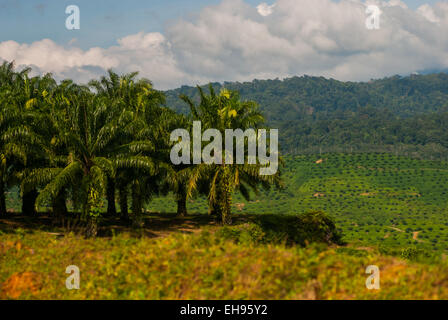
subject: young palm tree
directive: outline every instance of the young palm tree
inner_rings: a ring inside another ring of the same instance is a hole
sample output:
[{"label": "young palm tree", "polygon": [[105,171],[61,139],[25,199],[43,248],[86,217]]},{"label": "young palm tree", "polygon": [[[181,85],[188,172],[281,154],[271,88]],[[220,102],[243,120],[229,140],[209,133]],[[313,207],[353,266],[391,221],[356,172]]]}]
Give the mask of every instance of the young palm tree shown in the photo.
[{"label": "young palm tree", "polygon": [[[231,214],[232,194],[236,191],[240,191],[245,198],[249,200],[250,190],[258,192],[258,186],[269,188],[271,184],[280,185],[279,173],[272,175],[259,175],[260,164],[248,164],[246,152],[244,164],[225,164],[225,154],[220,155],[222,159],[222,164],[200,164],[194,167],[187,189],[189,196],[193,190],[198,190],[205,180],[208,188],[209,212],[216,215],[223,224],[232,224]],[[224,137],[226,129],[238,129],[245,130],[251,128],[257,128],[265,121],[256,103],[251,101],[241,101],[238,93],[224,89],[218,96],[211,85],[209,85],[210,94],[206,95],[200,87],[198,87],[201,100],[197,106],[186,96],[181,97],[190,107],[193,120],[201,121],[203,131],[210,128],[218,129]],[[222,150],[225,148],[223,140]]]}]

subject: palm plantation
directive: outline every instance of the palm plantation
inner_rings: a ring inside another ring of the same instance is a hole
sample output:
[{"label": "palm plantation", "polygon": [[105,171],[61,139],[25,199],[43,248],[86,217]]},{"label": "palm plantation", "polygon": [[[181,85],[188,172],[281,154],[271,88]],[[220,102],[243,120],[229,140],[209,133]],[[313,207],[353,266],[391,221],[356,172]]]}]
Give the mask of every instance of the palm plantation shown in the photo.
[{"label": "palm plantation", "polygon": [[[187,215],[187,199],[203,195],[207,196],[210,212],[226,225],[231,223],[232,194],[237,191],[247,198],[261,187],[279,184],[279,175],[261,176],[259,172],[260,164],[229,164],[173,165],[170,160],[170,150],[173,144],[169,139],[171,132],[179,127],[191,130],[193,121],[201,121],[204,130],[214,128],[223,133],[227,129],[240,129],[259,128],[264,120],[255,103],[240,100],[238,93],[225,90],[217,95],[210,86],[210,94],[205,94],[199,87],[201,99],[198,105],[187,97],[181,97],[190,106],[191,114],[185,116],[174,112],[166,106],[164,94],[154,89],[151,82],[147,79],[137,78],[137,73],[119,75],[111,71],[99,80],[91,80],[87,86],[79,85],[70,80],[65,80],[58,83],[49,75],[30,77],[29,70],[15,71],[13,63],[3,63],[0,69],[0,140],[0,215],[6,215],[5,191],[13,187],[18,187],[23,201],[22,212],[33,217],[48,208],[53,218],[72,217],[83,223],[86,237],[96,236],[101,219],[106,216],[110,218],[118,217],[137,228],[143,226],[143,209],[155,195],[172,193],[178,206],[177,214]],[[120,215],[116,208],[118,202]]]}]

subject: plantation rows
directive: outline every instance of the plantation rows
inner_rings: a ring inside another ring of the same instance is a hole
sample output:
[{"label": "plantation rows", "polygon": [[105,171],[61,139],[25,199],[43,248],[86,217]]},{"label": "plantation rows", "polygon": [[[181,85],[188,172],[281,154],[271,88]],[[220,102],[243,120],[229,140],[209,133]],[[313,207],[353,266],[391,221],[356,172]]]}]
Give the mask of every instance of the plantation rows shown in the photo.
[{"label": "plantation rows", "polygon": [[[312,210],[322,210],[331,215],[335,220],[337,227],[343,231],[346,240],[350,242],[358,242],[363,245],[381,245],[397,247],[413,247],[441,251],[446,251],[448,247],[448,162],[425,161],[385,154],[328,154],[322,155],[287,157],[282,171],[285,188],[280,191],[274,190],[252,195],[251,201],[247,201],[239,195],[235,196],[233,203],[234,214],[243,213],[265,214],[300,213]],[[176,204],[173,194],[166,197],[156,197],[146,206],[146,210],[154,212],[176,212]],[[189,212],[208,213],[208,204],[205,197],[199,197],[188,201],[187,205]],[[7,198],[12,207],[15,200],[17,208],[19,204],[17,191]]]},{"label": "plantation rows", "polygon": [[[381,245],[399,247],[414,247],[440,251],[448,250],[448,162],[425,161],[385,154],[327,154],[321,155],[287,157],[283,175],[285,189],[281,191],[271,190],[252,197],[252,202],[245,201],[241,196],[236,196],[233,204],[235,213],[277,213],[306,212],[310,210],[322,210],[333,216],[338,227],[344,232],[345,240],[352,242],[359,242],[364,245]],[[168,207],[164,198],[158,198],[153,200],[148,209],[156,211],[174,211],[175,207]],[[207,204],[205,199],[196,199],[188,204],[190,212],[207,212]]]}]

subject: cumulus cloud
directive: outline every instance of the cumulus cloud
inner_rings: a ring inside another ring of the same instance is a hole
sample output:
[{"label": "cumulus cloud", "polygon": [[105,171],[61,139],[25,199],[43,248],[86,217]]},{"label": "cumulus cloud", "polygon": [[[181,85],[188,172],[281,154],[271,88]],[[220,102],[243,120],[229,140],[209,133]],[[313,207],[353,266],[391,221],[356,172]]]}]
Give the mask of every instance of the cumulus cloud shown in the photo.
[{"label": "cumulus cloud", "polygon": [[427,4],[424,4],[417,9],[417,12],[427,19],[431,22],[436,23],[440,22],[440,20],[435,13],[432,7]]},{"label": "cumulus cloud", "polygon": [[140,70],[142,76],[150,77],[158,87],[163,88],[171,87],[183,84],[183,81],[188,81],[176,62],[169,45],[164,36],[159,33],[140,33],[117,39],[118,45],[106,48],[95,47],[85,51],[72,46],[76,41],[70,41],[68,47],[61,46],[49,39],[45,39],[29,44],[20,44],[14,41],[0,42],[0,58],[9,61],[15,60],[17,66],[32,66],[34,74],[38,73],[51,72],[57,79],[72,78],[84,83],[104,73],[104,71],[111,68],[120,72],[130,72]]},{"label": "cumulus cloud", "polygon": [[263,16],[267,16],[271,15],[275,6],[275,4],[271,5],[269,5],[266,3],[261,3],[261,4],[257,6],[257,10],[259,14]]},{"label": "cumulus cloud", "polygon": [[[47,39],[28,44],[21,44],[14,41],[0,42],[0,59],[15,60],[17,64],[34,66],[37,72],[53,72],[57,78],[69,77],[84,82],[99,75],[110,67],[122,73],[139,70],[141,75],[150,78],[158,88],[165,89],[183,85],[227,80],[238,81],[308,74],[325,76],[343,80],[365,80],[396,74],[407,74],[419,70],[448,68],[448,3],[440,2],[433,5],[423,5],[415,11],[410,9],[400,0],[383,1],[377,0],[362,2],[358,0],[278,0],[274,7],[253,7],[241,0],[224,0],[218,5],[204,8],[193,17],[180,20],[168,26],[165,33],[138,33],[117,40],[117,45],[107,48],[92,48],[85,50],[78,49],[74,41],[66,47]],[[368,30],[365,26],[367,5],[377,5],[381,11],[380,30]]]}]

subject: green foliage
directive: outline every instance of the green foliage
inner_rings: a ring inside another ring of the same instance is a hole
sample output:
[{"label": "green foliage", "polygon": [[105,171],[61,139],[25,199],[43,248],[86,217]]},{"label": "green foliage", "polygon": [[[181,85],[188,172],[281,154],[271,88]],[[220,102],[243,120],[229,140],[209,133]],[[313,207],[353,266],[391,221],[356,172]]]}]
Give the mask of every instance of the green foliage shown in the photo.
[{"label": "green foliage", "polygon": [[[295,77],[283,80],[258,80],[242,83],[236,82],[214,83],[213,88],[218,92],[222,87],[240,92],[242,99],[254,101],[259,104],[268,126],[279,130],[282,153],[303,154],[329,152],[391,152],[428,159],[447,159],[448,138],[446,129],[448,122],[448,74],[441,73],[429,75],[414,75],[407,77],[397,76],[363,83],[345,82],[319,77]],[[193,97],[193,101],[199,101],[199,96],[193,87],[184,86],[178,89],[167,91],[167,105],[185,114],[188,110],[178,97],[183,94]]]},{"label": "green foliage", "polygon": [[398,257],[409,261],[428,264],[435,264],[443,262],[443,256],[436,252],[426,249],[419,248],[415,246],[401,248],[386,246],[383,245],[379,247],[378,252],[382,254],[387,255]]},{"label": "green foliage", "polygon": [[271,244],[278,244],[299,245],[304,246],[311,243],[344,244],[342,240],[342,236],[335,226],[331,218],[322,212],[309,212],[304,214],[294,215],[267,215],[251,216],[251,222],[229,227],[228,225],[217,231],[217,236],[227,240],[232,240],[238,243]]},{"label": "green foliage", "polygon": [[243,225],[231,226],[224,226],[215,232],[218,239],[230,240],[236,243],[247,244],[258,244],[266,242],[266,234],[263,229],[259,225],[252,223],[241,224]]},{"label": "green foliage", "polygon": [[[272,175],[261,175],[259,171],[261,164],[249,164],[247,152],[245,153],[244,164],[226,164],[227,153],[218,154],[220,163],[200,164],[191,169],[191,177],[187,185],[187,195],[191,196],[194,191],[205,191],[209,201],[209,214],[215,214],[223,224],[232,224],[231,212],[232,195],[235,190],[240,191],[242,195],[248,198],[250,189],[257,193],[260,185],[268,190],[271,184],[280,185],[280,176],[278,172]],[[213,129],[217,130],[224,136],[227,129],[239,130],[255,129],[263,124],[264,119],[259,110],[258,105],[251,101],[242,101],[238,92],[225,89],[221,90],[220,94],[216,94],[211,84],[208,95],[198,86],[200,101],[197,106],[188,96],[180,96],[190,107],[192,121],[201,121],[202,130]],[[222,140],[221,150],[225,150],[225,139]],[[245,143],[245,150],[248,150],[246,141]],[[232,150],[232,158],[236,152]]]},{"label": "green foliage", "polygon": [[[184,117],[162,106],[166,99],[162,92],[154,90],[149,79],[137,78],[138,72],[120,75],[111,70],[98,80],[91,80],[88,86],[77,85],[70,80],[62,81],[59,85],[49,74],[42,77],[28,77],[29,70],[15,72],[13,63],[3,63],[0,69],[0,105],[2,109],[0,120],[0,140],[4,142],[0,150],[0,215],[6,215],[6,187],[19,186],[22,200],[22,213],[34,216],[42,206],[51,207],[54,219],[68,216],[67,200],[71,200],[72,208],[83,222],[91,227],[87,234],[95,236],[101,212],[103,198],[107,198],[107,215],[117,215],[115,196],[118,188],[121,219],[130,220],[135,227],[142,227],[143,206],[155,195],[165,194],[169,191],[175,192],[179,215],[186,215],[186,200],[199,192],[204,195],[206,188],[210,207],[224,223],[231,223],[231,202],[233,190],[237,190],[247,197],[250,189],[257,191],[260,185],[265,188],[279,183],[279,176],[259,176],[260,165],[254,164],[223,165],[175,166],[170,162],[170,152],[173,142],[169,140],[172,130],[179,128],[191,129],[193,120],[202,120],[203,130],[214,128],[223,133],[227,129],[241,129],[256,128],[265,120],[253,101],[242,101],[236,91],[223,90],[217,95],[211,86],[208,96],[199,88],[201,103],[197,106],[186,96],[181,97],[191,107],[191,117]],[[128,213],[128,199],[132,199],[131,214]]]},{"label": "green foliage", "polygon": [[[250,215],[256,217],[262,215],[274,216],[287,215],[292,212],[305,213],[312,210],[325,212],[333,218],[338,230],[343,232],[343,241],[368,246],[383,245],[396,248],[400,254],[402,249],[413,246],[429,251],[448,253],[448,217],[447,210],[448,178],[447,163],[439,161],[426,161],[386,154],[332,154],[286,157],[282,177],[285,187],[281,190],[273,190],[252,194],[250,202],[238,194],[234,195],[234,217]],[[174,212],[176,207],[169,205],[172,199],[156,197],[148,208],[155,212]],[[198,198],[187,203],[190,212],[207,213],[207,203],[205,198]]]}]

